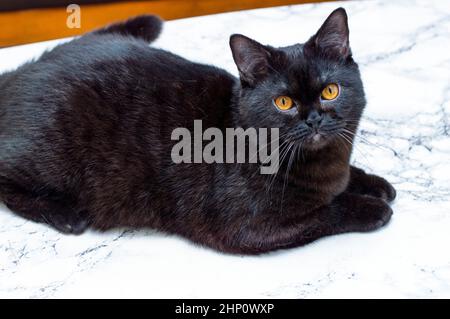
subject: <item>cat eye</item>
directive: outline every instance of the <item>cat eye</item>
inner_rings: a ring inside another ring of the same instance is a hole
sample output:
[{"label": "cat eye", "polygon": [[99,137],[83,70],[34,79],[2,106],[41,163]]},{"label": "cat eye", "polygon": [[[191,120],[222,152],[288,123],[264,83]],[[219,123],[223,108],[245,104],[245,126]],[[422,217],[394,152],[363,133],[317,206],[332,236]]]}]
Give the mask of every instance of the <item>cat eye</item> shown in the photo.
[{"label": "cat eye", "polygon": [[274,98],[274,103],[278,109],[279,108],[281,110],[289,110],[293,105],[294,104],[292,99],[290,97],[286,96],[280,96],[275,99]]},{"label": "cat eye", "polygon": [[339,92],[339,86],[336,84],[333,83],[329,84],[323,89],[321,94],[321,98],[325,100],[331,100],[335,99],[338,96]]}]

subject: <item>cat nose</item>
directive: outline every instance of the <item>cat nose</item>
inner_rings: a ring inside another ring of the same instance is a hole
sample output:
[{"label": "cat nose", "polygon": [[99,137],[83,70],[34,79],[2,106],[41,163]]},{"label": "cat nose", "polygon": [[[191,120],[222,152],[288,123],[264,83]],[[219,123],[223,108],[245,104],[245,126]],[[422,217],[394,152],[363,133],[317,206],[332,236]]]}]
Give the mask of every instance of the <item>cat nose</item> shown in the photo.
[{"label": "cat nose", "polygon": [[313,128],[315,129],[319,127],[323,119],[321,113],[320,115],[317,111],[314,111],[310,112],[306,120],[306,124],[311,128]]}]

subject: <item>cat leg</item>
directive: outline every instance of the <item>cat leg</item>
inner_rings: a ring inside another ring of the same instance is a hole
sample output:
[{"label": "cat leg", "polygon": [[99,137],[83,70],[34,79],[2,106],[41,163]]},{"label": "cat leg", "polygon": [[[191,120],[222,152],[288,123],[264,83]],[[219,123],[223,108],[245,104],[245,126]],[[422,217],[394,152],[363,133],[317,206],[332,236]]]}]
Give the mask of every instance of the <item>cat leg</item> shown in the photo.
[{"label": "cat leg", "polygon": [[0,182],[0,200],[4,202],[7,207],[15,213],[20,216],[33,221],[42,223],[46,223],[63,233],[80,234],[85,231],[89,225],[87,213],[83,211],[78,211],[70,206],[71,202],[66,200],[61,196],[57,196],[49,194],[50,193],[37,195],[26,190],[11,183]]},{"label": "cat leg", "polygon": [[306,215],[297,215],[293,212],[279,214],[272,212],[258,214],[248,219],[241,218],[236,224],[223,224],[214,230],[214,236],[204,236],[205,244],[228,253],[247,254],[259,254],[283,248],[290,248],[304,245],[325,236],[349,232],[365,232],[377,229],[386,224],[390,219],[392,211],[386,202],[378,198],[369,196],[349,193],[342,193],[331,204],[320,208]]},{"label": "cat leg", "polygon": [[388,202],[390,202],[394,200],[396,196],[396,192],[393,186],[387,181],[383,178],[375,175],[365,173],[363,170],[353,166],[350,166],[350,179],[347,191],[352,193],[368,195],[375,197],[380,198]]},{"label": "cat leg", "polygon": [[154,41],[159,35],[161,31],[163,21],[159,17],[152,15],[139,15],[141,16],[134,17],[122,22],[114,23],[103,28],[92,31],[91,34],[115,34],[122,35],[131,36],[142,39],[150,43]]}]

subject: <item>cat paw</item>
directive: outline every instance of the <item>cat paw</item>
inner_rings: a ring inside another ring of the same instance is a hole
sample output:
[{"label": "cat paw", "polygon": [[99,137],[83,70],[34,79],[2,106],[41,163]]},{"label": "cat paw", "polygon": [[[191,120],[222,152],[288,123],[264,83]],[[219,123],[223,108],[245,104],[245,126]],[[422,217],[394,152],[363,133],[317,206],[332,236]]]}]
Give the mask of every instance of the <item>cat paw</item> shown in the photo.
[{"label": "cat paw", "polygon": [[392,216],[393,212],[390,206],[383,199],[370,196],[363,195],[358,198],[358,202],[359,201],[357,210],[352,211],[349,215],[346,221],[347,230],[350,231],[364,232],[371,231],[381,228],[389,222]]},{"label": "cat paw", "polygon": [[393,186],[385,179],[379,176],[371,174],[367,174],[362,170],[355,167],[351,167],[351,176],[347,191],[356,194],[367,195],[381,199],[387,202],[392,202],[396,196],[396,192]]},{"label": "cat paw", "polygon": [[45,222],[60,232],[66,234],[72,234],[77,235],[82,233],[89,227],[90,223],[86,211],[77,212],[79,211],[64,211],[50,214],[44,217]]},{"label": "cat paw", "polygon": [[381,177],[374,175],[369,175],[369,177],[372,181],[371,186],[367,194],[368,195],[379,198],[387,202],[392,202],[396,197],[396,191],[395,189],[388,181]]}]

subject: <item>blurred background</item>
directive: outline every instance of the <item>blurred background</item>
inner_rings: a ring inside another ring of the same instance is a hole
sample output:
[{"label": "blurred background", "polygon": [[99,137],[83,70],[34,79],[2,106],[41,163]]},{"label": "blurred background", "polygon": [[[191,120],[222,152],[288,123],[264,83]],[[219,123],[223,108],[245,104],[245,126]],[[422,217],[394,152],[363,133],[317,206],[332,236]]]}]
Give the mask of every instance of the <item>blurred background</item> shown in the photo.
[{"label": "blurred background", "polygon": [[141,0],[129,1],[115,0],[0,0],[0,47],[5,47],[78,35],[112,22],[145,13],[153,13],[167,20],[225,12],[257,8],[314,2],[324,2],[319,0]]}]

